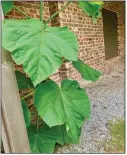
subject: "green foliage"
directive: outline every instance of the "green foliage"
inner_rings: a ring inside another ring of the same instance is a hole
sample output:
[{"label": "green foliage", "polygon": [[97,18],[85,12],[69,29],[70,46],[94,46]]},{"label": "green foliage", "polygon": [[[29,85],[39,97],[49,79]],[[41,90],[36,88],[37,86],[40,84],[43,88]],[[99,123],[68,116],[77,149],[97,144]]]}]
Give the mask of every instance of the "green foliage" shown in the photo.
[{"label": "green foliage", "polygon": [[24,116],[24,120],[25,120],[26,127],[29,127],[30,125],[30,123],[31,115],[26,103],[25,102],[23,99],[21,102],[22,103],[22,107]]},{"label": "green foliage", "polygon": [[84,63],[79,59],[77,60],[79,61],[73,61],[72,63],[75,68],[80,72],[83,78],[83,79],[93,81],[99,80],[98,79],[101,75],[102,74],[98,71],[90,67],[86,64]]},{"label": "green foliage", "polygon": [[[32,124],[30,112],[24,100],[22,100],[22,107],[32,153],[52,153],[54,149],[56,143],[63,145],[63,144],[68,143],[79,143],[81,132],[81,127],[83,123],[90,115],[90,102],[85,90],[86,89],[80,88],[80,87],[78,82],[67,79],[63,80],[60,87],[54,82],[48,79],[49,76],[55,72],[62,64],[64,60],[73,62],[73,66],[82,74],[83,78],[87,80],[95,81],[100,77],[101,73],[93,69],[78,59],[78,43],[75,34],[66,27],[50,27],[47,25],[49,21],[53,19],[56,15],[67,7],[71,3],[69,0],[66,5],[57,12],[50,17],[44,24],[42,21],[42,1],[40,4],[40,20],[36,19],[20,20],[4,20],[3,25],[3,30],[2,45],[4,49],[10,51],[12,57],[16,64],[20,65],[22,64],[25,72],[30,78],[26,77],[22,72],[16,71],[16,77],[19,89],[20,90],[37,87],[32,92],[23,97],[24,99],[29,96],[35,92],[34,99],[34,103],[41,118],[41,122],[47,123],[39,125],[39,119],[37,122],[37,127]],[[94,22],[99,15],[99,10],[103,2],[79,2],[79,6],[90,16],[92,16]],[[13,7],[13,2],[2,2],[3,10],[5,14]],[[28,15],[15,6],[16,11],[17,10],[28,18],[30,18]]]},{"label": "green foliage", "polygon": [[117,119],[119,120],[114,121],[116,122],[110,121],[109,126],[109,128],[111,136],[111,140],[107,141],[106,142],[104,148],[105,146],[105,150],[106,152],[115,153],[124,153],[125,151],[125,123],[123,119]]},{"label": "green foliage", "polygon": [[58,125],[66,124],[66,130],[68,135],[72,140],[73,143],[77,143],[79,140],[79,129],[83,123],[86,118],[89,118],[90,110],[90,102],[86,93],[85,89],[80,88],[80,87],[77,81],[74,81],[66,79],[67,80],[63,80],[60,88],[55,82],[51,81],[48,81],[39,85],[35,91],[34,102],[39,114],[43,119],[50,127]]},{"label": "green foliage", "polygon": [[54,149],[56,143],[63,144],[65,143],[65,137],[63,133],[64,133],[64,126],[58,126],[50,128],[48,126],[44,125],[43,127],[39,127],[39,128],[38,130],[36,126],[31,125],[27,130],[28,134],[28,136],[29,140],[32,153],[52,153]]},{"label": "green foliage", "polygon": [[17,70],[15,72],[18,86],[19,90],[31,88],[34,88],[33,83],[32,83],[30,78],[28,77],[26,77],[26,75],[22,73]]},{"label": "green foliage", "polygon": [[102,6],[103,2],[101,1],[97,2],[85,1],[82,1],[78,2],[81,9],[86,13],[87,13],[87,15],[91,16],[95,24],[97,18],[100,17],[100,12],[99,11]]},{"label": "green foliage", "polygon": [[44,24],[40,21],[37,19],[29,19],[27,20],[4,20],[3,29],[3,37],[2,44],[5,49],[11,52],[12,57],[14,61],[18,64],[22,64],[24,68],[24,70],[30,77],[34,85],[35,86],[48,77],[53,73],[61,66],[62,62],[62,57],[67,58],[65,59],[70,60],[77,61],[78,49],[77,41],[76,37],[73,32],[72,32],[66,27],[61,28],[59,27],[52,27],[46,26],[46,28],[44,28]]},{"label": "green foliage", "polygon": [[1,2],[4,15],[6,15],[13,7],[13,1],[3,1]]}]

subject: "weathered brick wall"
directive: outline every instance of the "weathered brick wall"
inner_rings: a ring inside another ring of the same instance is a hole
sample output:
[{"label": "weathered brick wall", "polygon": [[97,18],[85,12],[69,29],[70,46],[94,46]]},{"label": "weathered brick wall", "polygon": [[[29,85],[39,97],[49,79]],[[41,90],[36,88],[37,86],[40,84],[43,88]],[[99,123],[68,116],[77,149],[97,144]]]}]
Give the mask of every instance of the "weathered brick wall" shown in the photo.
[{"label": "weathered brick wall", "polygon": [[[124,13],[125,15],[124,5],[125,7],[124,2],[105,2],[104,7],[104,8],[108,9],[117,13],[118,19],[118,56],[114,58],[109,60],[105,60],[105,51],[104,40],[103,27],[102,16],[98,19],[96,24],[93,24],[91,17],[87,16],[79,7],[77,3],[78,2],[72,2],[70,5],[53,20],[49,23],[49,25],[56,26],[68,26],[76,35],[78,40],[79,46],[79,58],[92,67],[99,70],[103,72],[107,72],[111,71],[115,64],[120,62],[121,58],[124,58],[125,42],[124,37],[125,31],[124,28],[125,20]],[[71,64],[72,63],[64,63],[58,71],[51,76],[51,79],[55,80],[56,82],[60,82],[60,80],[66,77],[77,80],[81,83],[84,83],[80,75],[76,70]],[[24,11],[29,15],[34,18],[39,18],[39,2],[29,1],[21,1],[17,2],[14,2],[16,6],[23,10]],[[44,5],[43,16],[45,20],[55,12],[66,4],[66,2],[44,2],[43,5]],[[14,9],[10,12],[9,12],[7,16],[4,17],[8,18],[22,19],[27,18],[16,10]],[[22,70],[22,66],[17,66],[16,64],[16,69],[21,70]]]},{"label": "weathered brick wall", "polygon": [[[89,65],[97,69],[102,70],[103,70],[104,66],[104,62],[103,60],[104,54],[103,35],[102,36],[103,32],[102,20],[101,18],[99,19],[98,20],[97,24],[93,24],[91,17],[88,17],[79,7],[77,3],[78,2],[73,2],[62,12],[59,14],[60,18],[61,26],[65,26],[67,25],[76,35],[78,40],[79,46],[79,58]],[[81,76],[75,68],[69,63],[66,64],[67,70],[67,74],[68,78],[74,79],[80,81],[80,83],[84,81]],[[59,2],[59,9],[65,5],[64,2]],[[98,60],[99,57],[99,62]]]},{"label": "weathered brick wall", "polygon": [[[116,12],[118,17],[118,56],[114,58],[109,60],[105,60],[105,49],[104,42],[103,25],[103,21],[102,16],[98,19],[96,24],[93,24],[91,17],[87,16],[79,7],[77,3],[78,2],[73,2],[62,12],[59,14],[60,20],[60,25],[62,26],[66,26],[66,25],[77,35],[79,46],[79,58],[92,67],[99,70],[103,72],[109,72],[114,68],[115,64],[120,62],[124,55],[125,47],[124,32],[125,34],[124,28],[125,30],[124,20],[125,22],[124,16],[125,12],[124,7],[124,2],[105,2],[105,3],[103,7],[109,10]],[[67,77],[72,79],[76,79],[82,83],[83,85],[84,81],[82,79],[80,75],[76,70],[71,64],[72,63],[68,63],[67,65],[66,63],[67,71]],[[59,9],[64,6],[66,2],[59,2],[58,5]]]}]

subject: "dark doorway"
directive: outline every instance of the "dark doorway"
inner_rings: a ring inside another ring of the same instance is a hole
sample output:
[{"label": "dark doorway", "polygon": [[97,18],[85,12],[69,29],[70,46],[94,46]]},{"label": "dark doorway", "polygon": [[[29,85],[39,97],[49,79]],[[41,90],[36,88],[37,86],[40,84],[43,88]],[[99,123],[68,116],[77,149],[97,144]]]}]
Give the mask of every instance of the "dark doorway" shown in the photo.
[{"label": "dark doorway", "polygon": [[104,38],[105,48],[105,58],[106,60],[116,57],[118,54],[118,48],[117,33],[117,17],[116,13],[105,9],[102,9],[103,23]]}]

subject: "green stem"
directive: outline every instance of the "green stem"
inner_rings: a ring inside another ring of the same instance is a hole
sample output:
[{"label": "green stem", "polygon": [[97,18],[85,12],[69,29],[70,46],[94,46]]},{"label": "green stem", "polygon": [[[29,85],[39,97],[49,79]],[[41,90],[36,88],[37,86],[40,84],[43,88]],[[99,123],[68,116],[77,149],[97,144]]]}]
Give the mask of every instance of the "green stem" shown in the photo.
[{"label": "green stem", "polygon": [[67,2],[65,6],[58,11],[56,12],[50,17],[48,19],[45,23],[46,24],[50,22],[50,20],[51,20],[62,11],[72,2],[68,1],[70,2]]},{"label": "green stem", "polygon": [[42,9],[43,5],[42,0],[40,0],[40,21],[42,21]]},{"label": "green stem", "polygon": [[34,93],[34,91],[33,89],[30,93],[20,99],[22,100],[30,96]]},{"label": "green stem", "polygon": [[15,5],[14,8],[24,15],[28,18],[30,19],[32,17],[29,16],[24,12],[17,7]]},{"label": "green stem", "polygon": [[37,130],[38,132],[39,124],[39,115],[38,113],[37,125]]}]

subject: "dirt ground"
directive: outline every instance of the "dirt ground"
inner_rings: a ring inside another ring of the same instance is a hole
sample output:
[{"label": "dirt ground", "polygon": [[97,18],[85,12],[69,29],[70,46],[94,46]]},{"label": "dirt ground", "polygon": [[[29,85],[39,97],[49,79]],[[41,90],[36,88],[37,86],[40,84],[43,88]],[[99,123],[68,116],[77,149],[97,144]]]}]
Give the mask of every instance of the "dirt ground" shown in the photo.
[{"label": "dirt ground", "polygon": [[67,145],[60,147],[58,147],[56,153],[104,153],[104,149],[103,144],[104,140],[110,137],[109,132],[108,125],[110,120],[112,120],[116,118],[120,118],[120,117],[124,118],[124,111],[125,107],[124,96],[124,75],[125,71],[124,67],[124,63],[122,63],[114,67],[113,71],[108,74],[104,74],[100,80],[98,80],[98,82],[87,85],[86,88],[88,94],[91,101],[91,116],[90,120],[86,121],[82,129],[81,141],[80,144],[76,145]]}]

